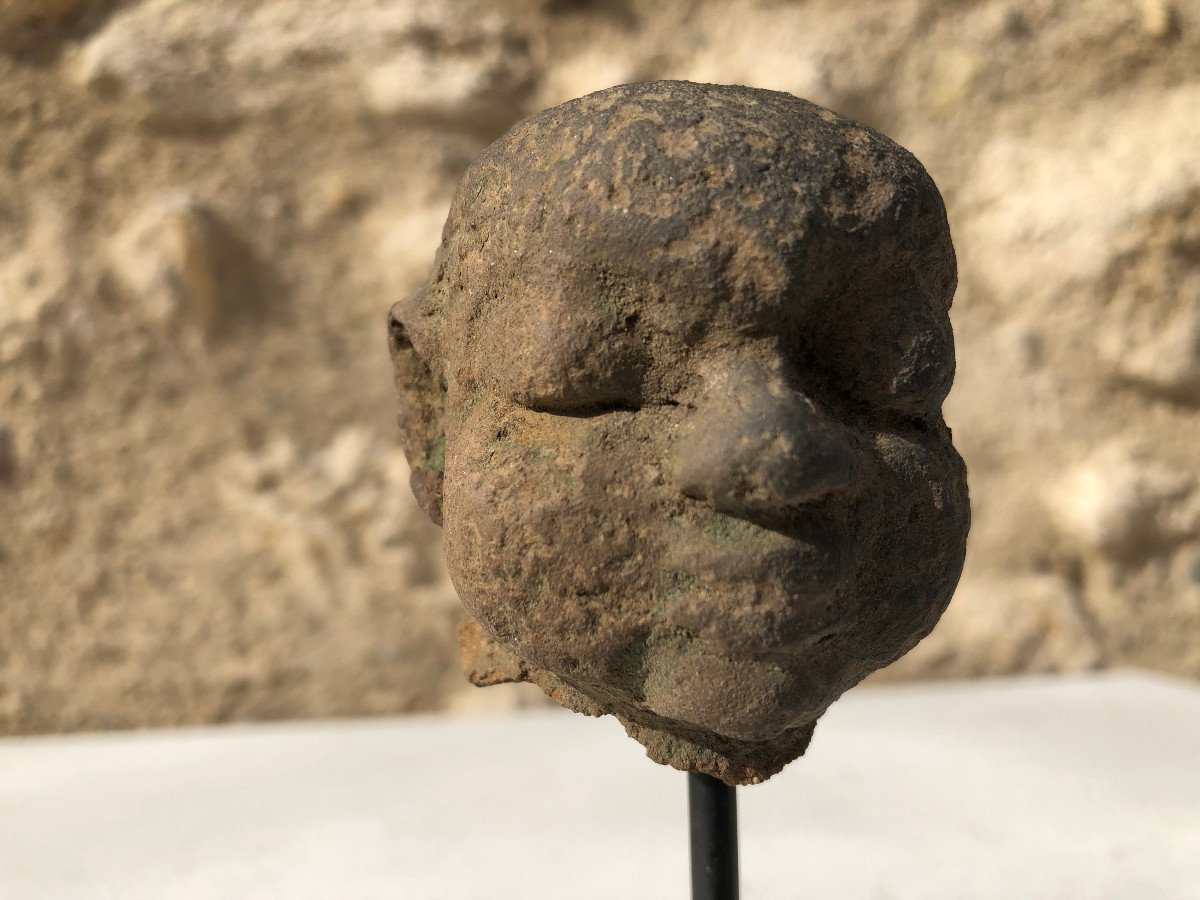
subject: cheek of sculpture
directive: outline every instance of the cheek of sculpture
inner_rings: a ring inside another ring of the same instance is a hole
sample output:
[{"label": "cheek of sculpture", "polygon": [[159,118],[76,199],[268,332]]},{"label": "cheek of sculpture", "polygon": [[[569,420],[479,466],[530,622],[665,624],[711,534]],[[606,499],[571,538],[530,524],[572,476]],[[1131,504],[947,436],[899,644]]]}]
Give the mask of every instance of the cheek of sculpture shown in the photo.
[{"label": "cheek of sculpture", "polygon": [[915,434],[881,433],[875,440],[880,475],[877,489],[865,494],[859,516],[875,524],[863,549],[863,564],[860,578],[863,595],[878,598],[872,614],[862,616],[870,639],[864,640],[860,655],[873,668],[887,664],[909,650],[930,631],[948,603],[961,572],[970,517],[964,464],[952,445],[944,425]]},{"label": "cheek of sculpture", "polygon": [[639,618],[639,582],[646,574],[634,561],[645,557],[635,522],[637,510],[612,504],[611,494],[622,482],[590,468],[588,446],[604,428],[593,421],[515,410],[498,420],[485,412],[470,416],[453,440],[447,463],[460,476],[447,484],[444,540],[448,563],[465,605],[492,635],[509,644],[532,663],[568,677],[602,678],[612,658],[634,640]]}]

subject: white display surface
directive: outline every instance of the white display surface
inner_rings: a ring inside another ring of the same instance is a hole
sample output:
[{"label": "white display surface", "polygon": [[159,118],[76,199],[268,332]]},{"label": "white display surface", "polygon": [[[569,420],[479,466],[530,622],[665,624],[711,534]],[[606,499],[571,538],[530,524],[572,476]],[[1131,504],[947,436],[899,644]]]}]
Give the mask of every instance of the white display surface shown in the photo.
[{"label": "white display surface", "polygon": [[[418,718],[285,724],[0,740],[0,898],[98,898],[187,900],[191,898],[411,898],[415,900],[684,900],[688,895],[685,775],[650,763],[615,722],[550,711],[471,718]],[[744,900],[1050,900],[1200,899],[1200,685],[1129,672],[1104,676],[857,689],[838,702],[818,727],[810,753],[765,785],[739,789]]]}]

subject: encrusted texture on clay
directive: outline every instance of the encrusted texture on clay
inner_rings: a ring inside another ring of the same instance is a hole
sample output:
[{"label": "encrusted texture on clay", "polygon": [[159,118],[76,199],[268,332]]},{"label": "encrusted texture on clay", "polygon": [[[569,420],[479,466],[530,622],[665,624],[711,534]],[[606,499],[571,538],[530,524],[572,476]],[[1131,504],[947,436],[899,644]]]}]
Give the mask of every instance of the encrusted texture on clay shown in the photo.
[{"label": "encrusted texture on clay", "polygon": [[954,254],[938,189],[914,157],[880,133],[790,95],[741,87],[655,82],[616,87],[549,109],[513,127],[471,166],[457,191],[430,278],[422,290],[393,307],[390,322],[403,439],[418,499],[442,525],[449,569],[471,619],[462,630],[468,673],[477,684],[532,680],[563,705],[591,714],[614,714],[658,762],[740,783],[762,782],[805,751],[817,719],[842,692],[907,651],[929,632],[948,603],[961,571],[969,519],[966,474],[940,413],[955,368],[948,311],[957,281]]}]

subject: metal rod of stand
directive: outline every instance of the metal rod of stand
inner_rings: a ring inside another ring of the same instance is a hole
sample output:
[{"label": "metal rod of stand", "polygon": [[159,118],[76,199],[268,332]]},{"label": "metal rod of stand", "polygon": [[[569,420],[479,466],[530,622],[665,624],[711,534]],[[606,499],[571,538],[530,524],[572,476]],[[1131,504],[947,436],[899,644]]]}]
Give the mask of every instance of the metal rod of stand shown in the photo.
[{"label": "metal rod of stand", "polygon": [[739,887],[736,792],[734,788],[708,775],[689,772],[688,779],[692,900],[739,900]]}]

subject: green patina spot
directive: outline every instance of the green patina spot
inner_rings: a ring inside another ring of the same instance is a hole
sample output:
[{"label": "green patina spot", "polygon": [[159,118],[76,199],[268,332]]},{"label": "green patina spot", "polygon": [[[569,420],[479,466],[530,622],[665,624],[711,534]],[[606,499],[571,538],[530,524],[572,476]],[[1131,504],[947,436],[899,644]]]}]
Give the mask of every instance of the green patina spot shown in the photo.
[{"label": "green patina spot", "polygon": [[417,466],[432,471],[443,472],[445,467],[445,452],[446,440],[444,435],[440,435],[427,445],[425,453],[419,462]]},{"label": "green patina spot", "polygon": [[733,545],[748,539],[756,531],[755,526],[745,520],[730,516],[714,516],[705,526],[706,533],[719,543],[726,545]]},{"label": "green patina spot", "polygon": [[693,590],[700,580],[689,572],[673,571],[667,574],[667,581],[663,595],[664,601],[669,602],[677,601]]},{"label": "green patina spot", "polygon": [[684,600],[696,589],[700,582],[698,578],[690,573],[681,571],[672,571],[667,573],[661,583],[662,589],[653,603],[649,614],[655,617],[663,615],[668,608],[679,603]]}]

